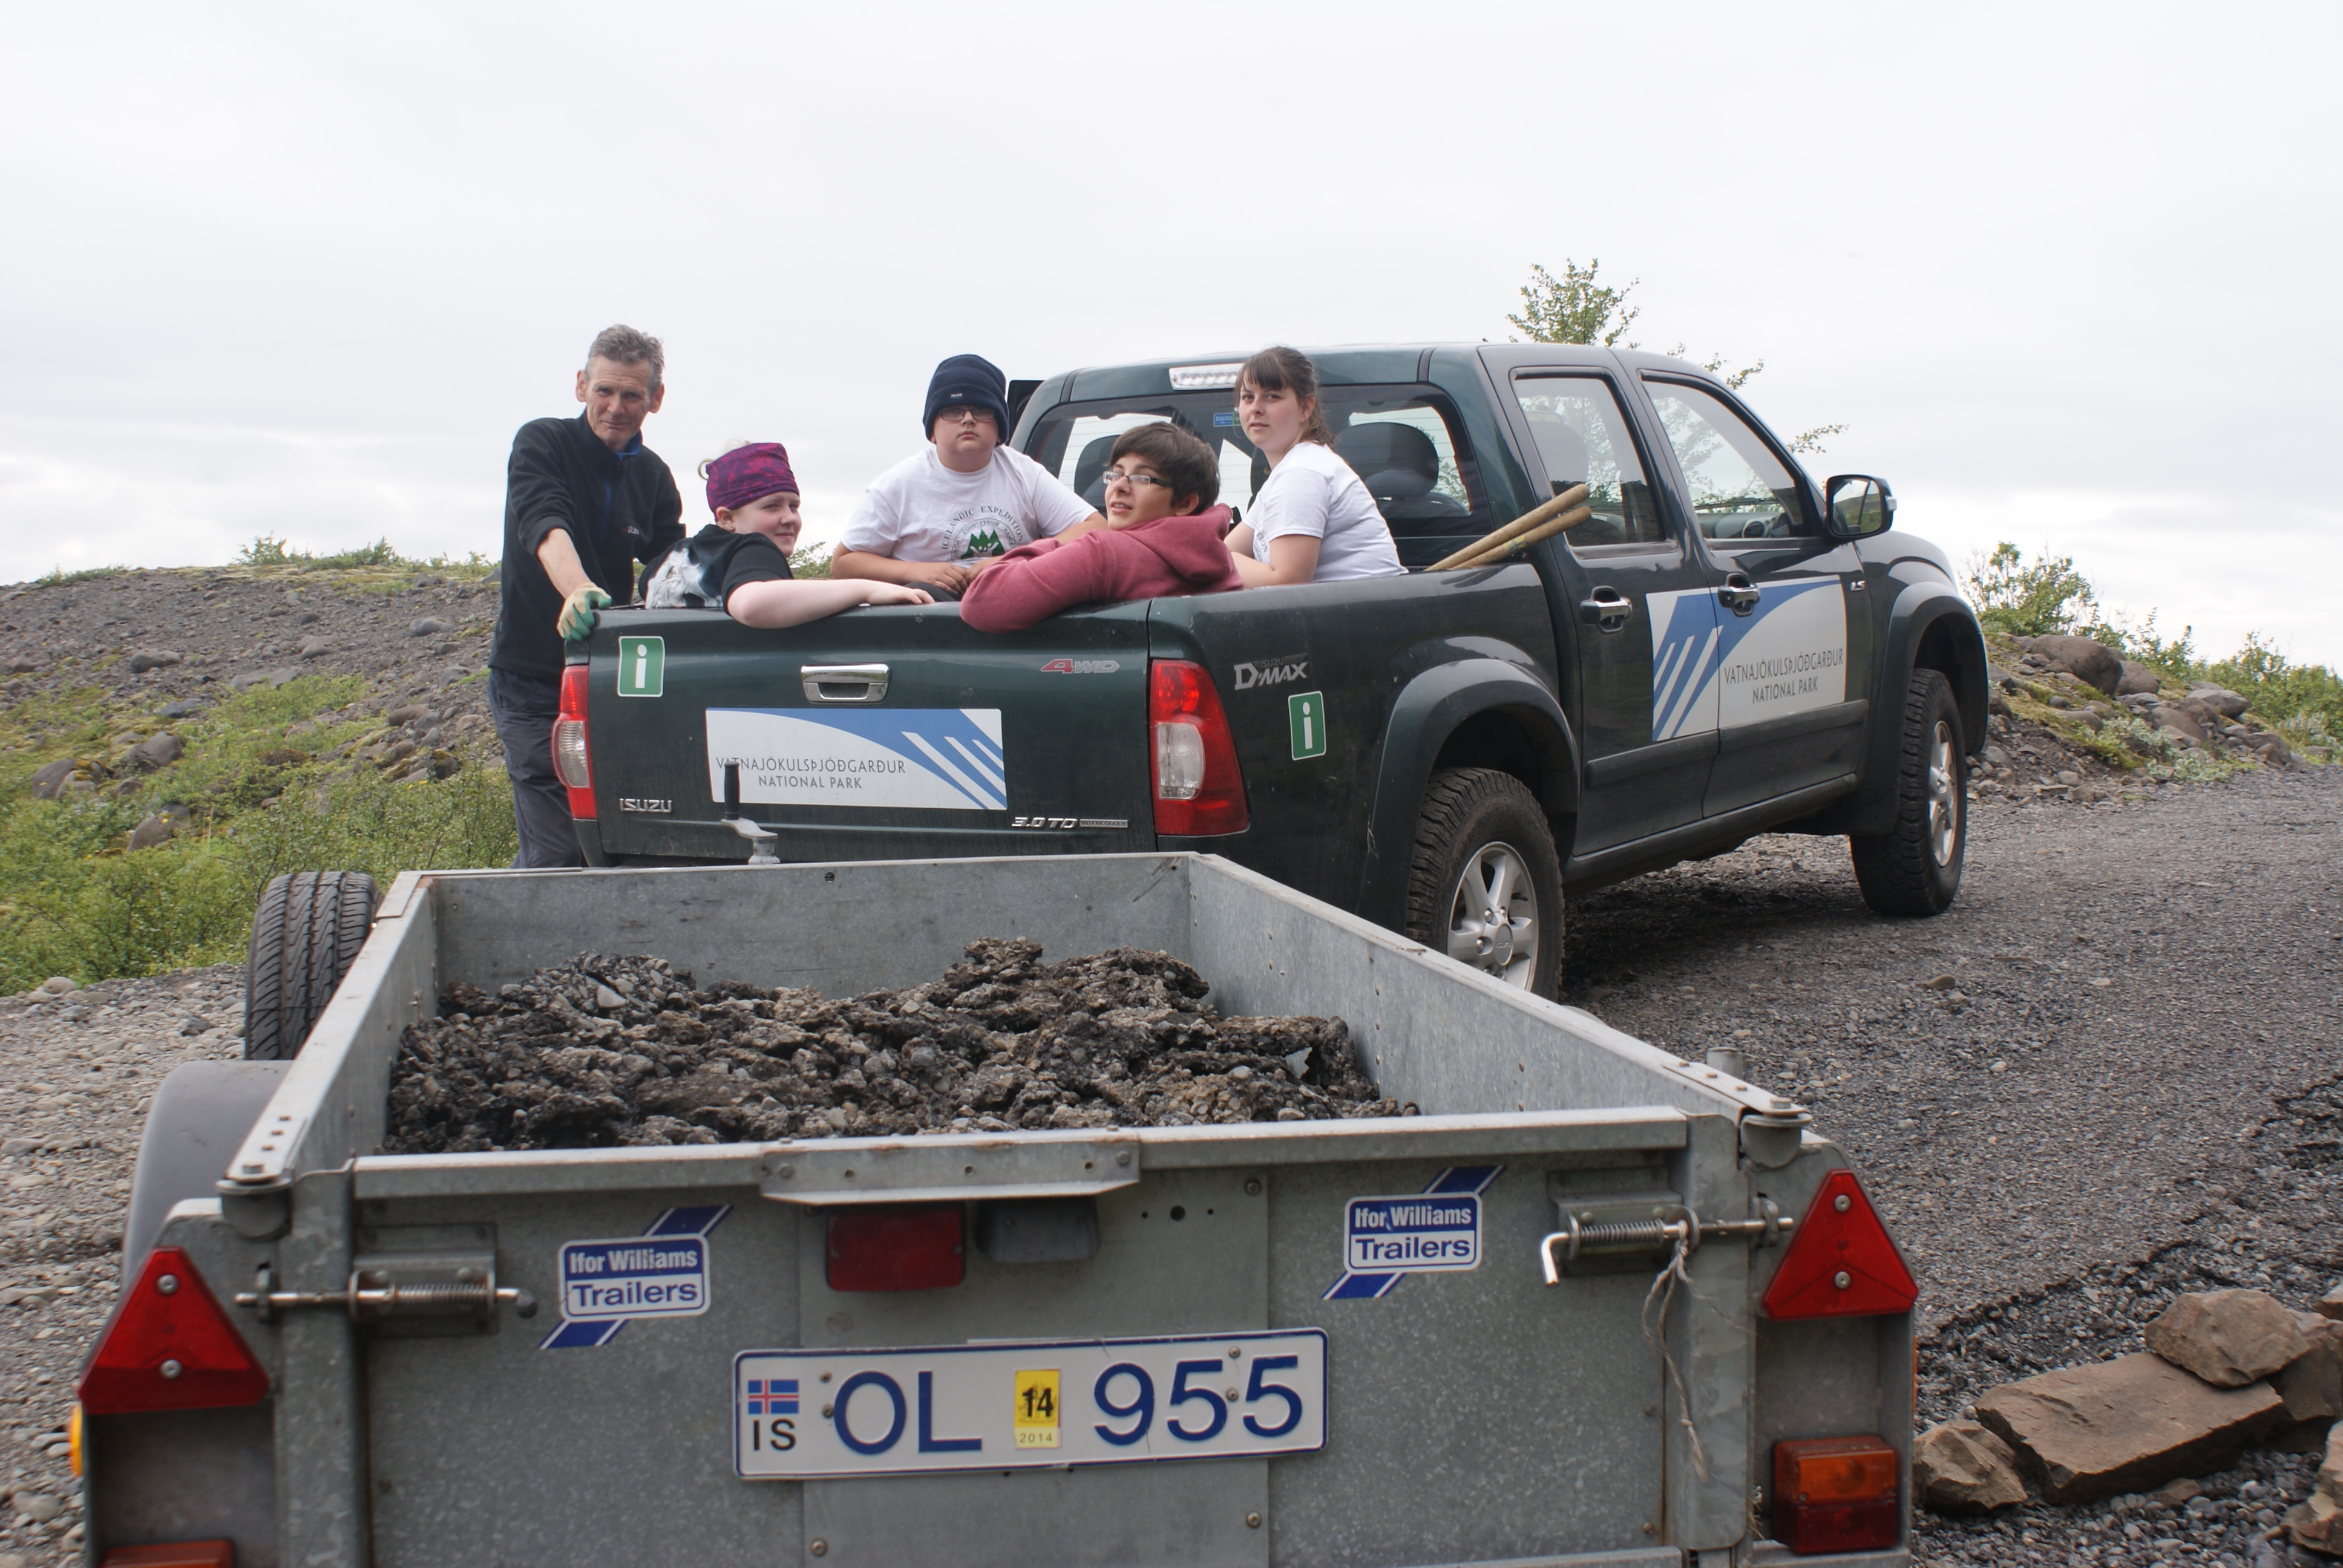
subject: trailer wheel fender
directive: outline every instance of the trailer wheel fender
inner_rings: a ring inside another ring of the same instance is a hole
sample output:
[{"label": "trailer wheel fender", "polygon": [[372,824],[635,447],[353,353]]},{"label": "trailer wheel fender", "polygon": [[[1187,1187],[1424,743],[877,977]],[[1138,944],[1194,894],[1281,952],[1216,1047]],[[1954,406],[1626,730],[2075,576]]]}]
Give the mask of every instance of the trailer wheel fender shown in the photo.
[{"label": "trailer wheel fender", "polygon": [[175,1205],[186,1200],[212,1198],[232,1159],[291,1066],[287,1061],[199,1060],[180,1064],[165,1078],[154,1094],[141,1136],[123,1236],[124,1280],[134,1280]]},{"label": "trailer wheel fender", "polygon": [[371,875],[346,871],[295,873],[273,878],[262,894],[251,930],[246,982],[245,1056],[254,1061],[294,1059],[365,942],[379,897]]},{"label": "trailer wheel fender", "polygon": [[1470,765],[1478,759],[1442,760],[1443,749],[1470,721],[1485,717],[1504,719],[1533,758],[1537,777],[1523,779],[1550,819],[1564,818],[1577,808],[1580,773],[1577,748],[1566,719],[1552,693],[1527,670],[1503,659],[1475,658],[1443,664],[1416,676],[1399,693],[1387,721],[1369,827],[1358,913],[1394,931],[1403,927],[1410,868],[1425,791],[1436,766]]}]

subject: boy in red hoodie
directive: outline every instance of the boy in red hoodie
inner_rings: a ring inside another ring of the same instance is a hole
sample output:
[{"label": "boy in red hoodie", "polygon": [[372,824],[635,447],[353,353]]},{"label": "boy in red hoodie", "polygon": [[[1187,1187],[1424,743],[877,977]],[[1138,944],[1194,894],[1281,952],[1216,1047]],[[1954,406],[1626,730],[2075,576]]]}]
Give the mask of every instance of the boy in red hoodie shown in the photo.
[{"label": "boy in red hoodie", "polygon": [[1192,433],[1168,421],[1131,428],[1116,441],[1106,474],[1105,528],[1070,538],[1051,537],[1011,550],[967,586],[960,602],[962,619],[983,631],[1021,630],[1059,611],[1077,605],[1230,591],[1243,586],[1222,538],[1231,527],[1230,508],[1213,504],[1219,489],[1218,465],[1211,447]]}]

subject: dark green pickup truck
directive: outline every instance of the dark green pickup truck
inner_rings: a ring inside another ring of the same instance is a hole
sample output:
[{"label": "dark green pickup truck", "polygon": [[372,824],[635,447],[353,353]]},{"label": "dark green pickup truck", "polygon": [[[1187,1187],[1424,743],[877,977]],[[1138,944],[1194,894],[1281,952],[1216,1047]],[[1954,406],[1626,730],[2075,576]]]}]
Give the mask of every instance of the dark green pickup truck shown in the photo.
[{"label": "dark green pickup truck", "polygon": [[[952,606],[866,608],[790,630],[753,630],[710,611],[618,609],[570,658],[554,750],[594,865],[855,859],[1183,849],[1213,851],[1542,994],[1557,981],[1564,894],[1725,849],[1762,830],[1846,834],[1865,899],[1887,914],[1935,914],[1956,895],[1964,851],[1966,757],[1984,738],[1987,679],[1980,631],[1940,549],[1891,530],[1893,494],[1867,475],[1815,483],[1728,387],[1680,360],[1584,347],[1460,345],[1355,347],[1313,354],[1338,448],[1378,498],[1408,576],[1081,608],[1004,637],[969,628]],[[1223,498],[1242,510],[1266,472],[1232,417],[1236,357],[1074,370],[1024,390],[1012,442],[1093,500],[1115,436],[1146,420],[1179,419],[1220,453]],[[1500,565],[1429,573],[1423,568],[1569,486],[1589,486],[1592,519]]]}]

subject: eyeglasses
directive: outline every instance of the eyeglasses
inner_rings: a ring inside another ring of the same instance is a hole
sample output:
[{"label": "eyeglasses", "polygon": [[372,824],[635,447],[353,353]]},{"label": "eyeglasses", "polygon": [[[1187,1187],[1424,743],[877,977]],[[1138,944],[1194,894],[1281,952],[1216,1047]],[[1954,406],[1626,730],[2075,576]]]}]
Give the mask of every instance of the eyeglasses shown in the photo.
[{"label": "eyeglasses", "polygon": [[949,423],[996,424],[995,416],[989,410],[959,405],[943,407],[939,410],[938,418]]},{"label": "eyeglasses", "polygon": [[1107,487],[1111,488],[1119,482],[1127,483],[1136,487],[1156,487],[1168,491],[1172,488],[1172,482],[1149,475],[1127,473],[1116,470],[1109,470],[1101,476]]}]

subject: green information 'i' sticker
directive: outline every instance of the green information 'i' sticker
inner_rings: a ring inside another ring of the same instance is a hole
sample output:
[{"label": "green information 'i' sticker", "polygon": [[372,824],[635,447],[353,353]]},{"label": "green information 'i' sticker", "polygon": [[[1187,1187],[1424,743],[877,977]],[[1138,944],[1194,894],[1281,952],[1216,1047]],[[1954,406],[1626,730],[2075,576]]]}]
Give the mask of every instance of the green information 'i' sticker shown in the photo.
[{"label": "green information 'i' sticker", "polygon": [[616,692],[621,697],[661,697],[663,689],[664,638],[657,636],[623,636],[618,638],[618,669]]},{"label": "green information 'i' sticker", "polygon": [[1314,691],[1289,697],[1289,716],[1292,759],[1299,760],[1323,756],[1328,751],[1323,693]]}]

